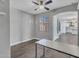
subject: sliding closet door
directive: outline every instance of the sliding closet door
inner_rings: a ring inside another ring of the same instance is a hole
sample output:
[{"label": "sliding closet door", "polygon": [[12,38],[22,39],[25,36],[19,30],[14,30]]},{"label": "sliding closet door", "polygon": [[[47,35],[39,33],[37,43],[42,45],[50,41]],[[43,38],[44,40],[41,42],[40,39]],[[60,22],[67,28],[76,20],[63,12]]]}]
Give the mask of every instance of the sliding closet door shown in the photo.
[{"label": "sliding closet door", "polygon": [[10,41],[9,43],[10,39],[10,29],[9,31],[10,27],[9,29],[10,25],[9,22],[10,24],[9,20],[10,22],[9,15],[9,0],[0,0],[0,58],[10,57],[10,53],[8,52],[10,52],[9,48],[10,44],[9,45]]}]

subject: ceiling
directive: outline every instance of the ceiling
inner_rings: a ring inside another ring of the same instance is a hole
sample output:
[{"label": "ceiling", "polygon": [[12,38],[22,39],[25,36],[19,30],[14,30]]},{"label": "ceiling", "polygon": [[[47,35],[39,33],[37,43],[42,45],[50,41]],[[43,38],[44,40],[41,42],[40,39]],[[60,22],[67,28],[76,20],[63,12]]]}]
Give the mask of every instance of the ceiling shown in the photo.
[{"label": "ceiling", "polygon": [[[48,12],[44,9],[35,11],[34,9],[38,8],[36,7],[39,7],[31,2],[36,0],[10,0],[10,7],[15,7],[13,8],[19,9],[26,12],[33,14],[38,14],[44,12]],[[54,2],[52,3],[51,3],[48,5],[45,6],[51,9],[50,10],[57,8],[63,7],[69,5],[71,5],[73,3],[77,3],[79,1],[77,0],[51,0]],[[45,2],[47,1],[49,0],[45,0]]]}]

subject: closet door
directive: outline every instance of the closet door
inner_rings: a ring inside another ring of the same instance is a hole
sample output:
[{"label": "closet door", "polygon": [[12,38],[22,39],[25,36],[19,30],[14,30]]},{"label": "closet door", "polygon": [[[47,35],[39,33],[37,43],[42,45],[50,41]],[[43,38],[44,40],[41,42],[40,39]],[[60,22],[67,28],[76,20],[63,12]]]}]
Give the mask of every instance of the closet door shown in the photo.
[{"label": "closet door", "polygon": [[10,22],[9,15],[9,0],[0,0],[0,58],[1,58],[5,57],[4,58],[10,57],[10,53],[8,52],[10,52],[9,48],[10,44],[9,45],[10,41],[9,43],[10,39],[10,29],[9,31],[10,27],[9,29],[10,25],[10,24],[9,20]]}]

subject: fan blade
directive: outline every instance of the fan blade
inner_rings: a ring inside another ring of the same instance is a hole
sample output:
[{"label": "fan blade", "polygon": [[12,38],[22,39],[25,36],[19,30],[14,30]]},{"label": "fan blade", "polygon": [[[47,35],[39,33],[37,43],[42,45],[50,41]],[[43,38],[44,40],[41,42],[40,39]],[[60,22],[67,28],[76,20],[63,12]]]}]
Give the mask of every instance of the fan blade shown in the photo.
[{"label": "fan blade", "polygon": [[47,10],[49,10],[49,8],[45,7],[43,7]]},{"label": "fan blade", "polygon": [[50,0],[46,2],[45,5],[52,3],[52,0]]},{"label": "fan blade", "polygon": [[34,11],[38,10],[38,8],[33,10],[36,10]]},{"label": "fan blade", "polygon": [[32,1],[34,4],[39,5],[37,2]]}]

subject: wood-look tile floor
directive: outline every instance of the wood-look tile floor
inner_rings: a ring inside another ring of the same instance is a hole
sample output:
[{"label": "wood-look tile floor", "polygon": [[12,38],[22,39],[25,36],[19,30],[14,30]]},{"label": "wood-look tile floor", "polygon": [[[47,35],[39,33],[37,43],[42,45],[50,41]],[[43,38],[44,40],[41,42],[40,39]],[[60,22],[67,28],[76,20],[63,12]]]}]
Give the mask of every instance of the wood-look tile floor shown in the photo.
[{"label": "wood-look tile floor", "polygon": [[64,35],[64,33],[60,35],[59,39],[55,40],[57,41],[62,42],[69,44],[78,45],[78,35],[77,34],[65,33]]},{"label": "wood-look tile floor", "polygon": [[[19,47],[13,47],[11,50],[11,56],[14,58],[35,58],[35,41],[30,43],[27,44],[27,43],[19,45],[16,45]],[[46,53],[45,58],[69,58],[70,56],[63,54],[53,50],[46,48]],[[63,35],[62,33],[61,37],[62,35],[61,39],[56,40],[58,41],[65,42],[65,43],[72,44],[77,44],[77,40],[75,35],[65,34]],[[43,49],[42,46],[38,45],[38,57],[39,59],[41,55],[42,56]]]},{"label": "wood-look tile floor", "polygon": [[[31,43],[33,44],[27,45],[23,48],[25,49],[23,50],[25,52],[20,55],[15,57],[16,58],[35,58],[35,43]],[[69,58],[70,56],[63,54],[53,50],[46,48],[46,51],[45,58]],[[38,45],[38,57],[39,59],[41,55],[42,56],[43,49],[42,46]],[[21,51],[19,51],[19,53],[23,51],[21,49]]]}]

